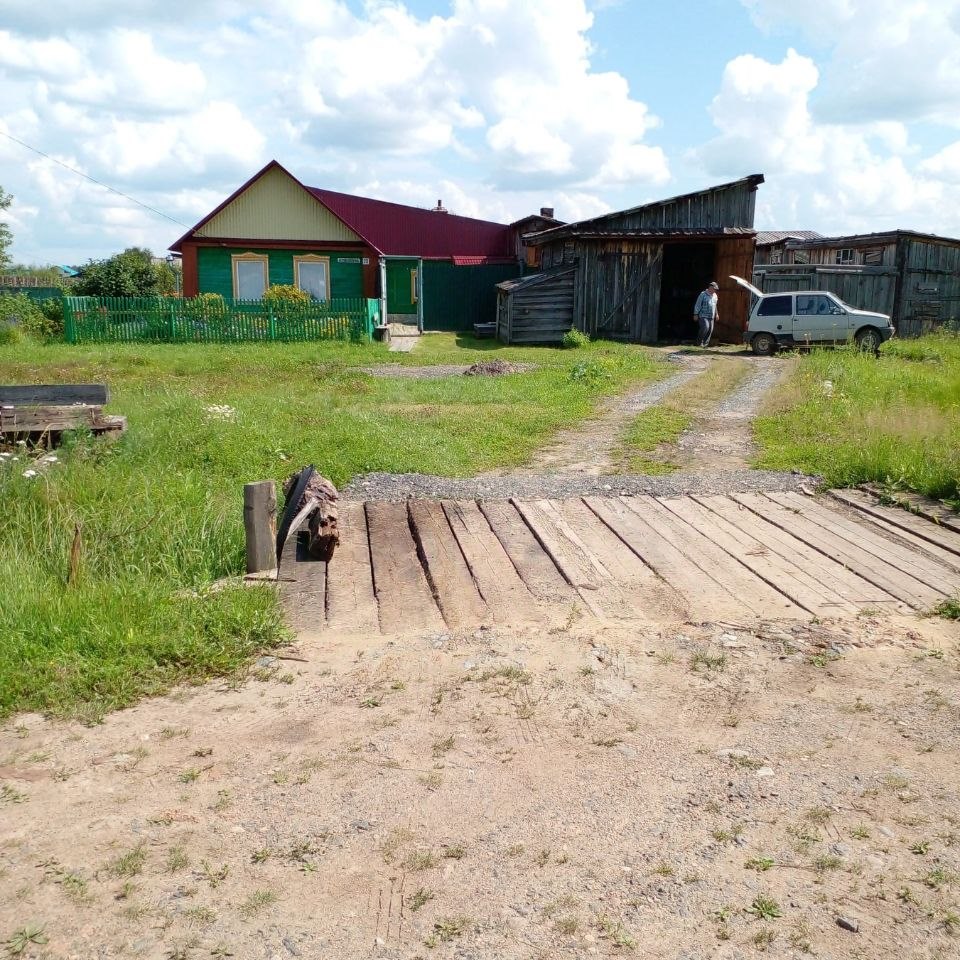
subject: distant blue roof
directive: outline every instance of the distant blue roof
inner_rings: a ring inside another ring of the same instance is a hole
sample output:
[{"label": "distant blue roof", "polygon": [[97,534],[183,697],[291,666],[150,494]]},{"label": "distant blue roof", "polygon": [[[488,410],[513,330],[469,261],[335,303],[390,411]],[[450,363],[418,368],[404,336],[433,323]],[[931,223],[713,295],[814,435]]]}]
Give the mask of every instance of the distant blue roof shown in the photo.
[{"label": "distant blue roof", "polygon": [[65,276],[71,277],[79,275],[76,269],[63,265],[59,265],[58,268]]}]

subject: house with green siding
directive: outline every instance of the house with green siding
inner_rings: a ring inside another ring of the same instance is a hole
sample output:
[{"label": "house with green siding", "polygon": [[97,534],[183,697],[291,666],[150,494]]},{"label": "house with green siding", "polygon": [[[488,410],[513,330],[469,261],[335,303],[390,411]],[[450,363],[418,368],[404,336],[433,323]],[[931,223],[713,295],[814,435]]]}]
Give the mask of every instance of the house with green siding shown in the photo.
[{"label": "house with green siding", "polygon": [[318,300],[365,298],[381,301],[381,314],[394,322],[414,323],[426,330],[470,330],[473,324],[495,320],[496,284],[521,274],[516,231],[512,226],[450,214],[439,204],[431,210],[305,186],[276,161],[270,162],[169,248],[182,257],[184,296],[215,292],[230,300],[258,300],[270,285],[296,285]]}]

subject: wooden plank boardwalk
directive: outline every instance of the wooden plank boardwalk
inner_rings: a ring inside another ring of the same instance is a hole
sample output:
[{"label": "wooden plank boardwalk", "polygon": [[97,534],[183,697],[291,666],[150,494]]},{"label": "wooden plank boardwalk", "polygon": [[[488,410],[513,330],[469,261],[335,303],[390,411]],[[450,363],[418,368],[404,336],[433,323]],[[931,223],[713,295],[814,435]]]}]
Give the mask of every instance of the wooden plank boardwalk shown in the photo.
[{"label": "wooden plank boardwalk", "polygon": [[386,634],[559,623],[580,616],[652,622],[706,621],[735,623],[854,616],[863,613],[926,613],[946,598],[960,595],[960,527],[893,506],[864,491],[834,491],[818,498],[784,493],[672,497],[590,497],[561,500],[346,502],[341,511],[342,543],[329,564],[312,561],[292,541],[286,548],[279,576],[288,622],[299,633]]}]

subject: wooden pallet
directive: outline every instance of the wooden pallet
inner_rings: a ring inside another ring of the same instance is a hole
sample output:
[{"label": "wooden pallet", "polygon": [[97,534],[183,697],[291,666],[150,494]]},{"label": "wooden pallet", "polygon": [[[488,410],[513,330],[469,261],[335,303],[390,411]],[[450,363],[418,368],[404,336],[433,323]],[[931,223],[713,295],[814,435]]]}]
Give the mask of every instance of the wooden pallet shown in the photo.
[{"label": "wooden pallet", "polygon": [[683,497],[591,497],[560,500],[360,502],[343,504],[340,548],[329,565],[298,559],[295,549],[284,553],[282,589],[291,626],[303,632],[396,633],[560,623],[576,616],[656,622],[711,620],[741,623],[879,614],[922,614],[960,591],[960,532],[853,491],[815,498],[789,493]]},{"label": "wooden pallet", "polygon": [[120,434],[127,426],[127,417],[105,414],[102,409],[109,399],[109,390],[105,384],[58,384],[54,385],[0,385],[0,437],[36,440],[47,437],[57,438],[64,430],[84,428],[96,434]]}]

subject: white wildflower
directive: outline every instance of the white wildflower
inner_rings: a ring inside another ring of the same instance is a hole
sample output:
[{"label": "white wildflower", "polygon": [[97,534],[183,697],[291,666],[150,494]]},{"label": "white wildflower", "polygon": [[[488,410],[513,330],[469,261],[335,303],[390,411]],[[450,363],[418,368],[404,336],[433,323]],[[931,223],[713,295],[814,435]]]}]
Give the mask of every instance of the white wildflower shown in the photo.
[{"label": "white wildflower", "polygon": [[22,476],[26,478],[32,478],[38,475],[37,471],[32,469],[28,469],[22,472]]},{"label": "white wildflower", "polygon": [[57,463],[59,459],[56,454],[47,454],[39,459],[38,463],[43,464],[48,464]]},{"label": "white wildflower", "polygon": [[223,420],[232,420],[236,414],[235,408],[226,404],[216,404],[205,407],[204,410],[211,418]]}]

